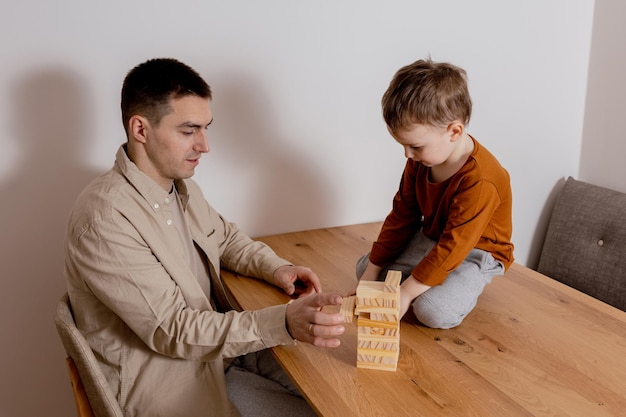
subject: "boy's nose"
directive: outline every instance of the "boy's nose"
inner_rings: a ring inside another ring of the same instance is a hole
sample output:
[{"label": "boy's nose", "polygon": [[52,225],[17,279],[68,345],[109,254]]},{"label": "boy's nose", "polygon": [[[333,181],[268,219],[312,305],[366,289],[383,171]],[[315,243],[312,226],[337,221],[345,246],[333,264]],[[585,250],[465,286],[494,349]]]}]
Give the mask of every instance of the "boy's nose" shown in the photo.
[{"label": "boy's nose", "polygon": [[417,161],[416,156],[415,152],[409,147],[405,147],[405,156],[407,159],[411,159],[416,161],[417,162],[420,162],[418,161]]}]

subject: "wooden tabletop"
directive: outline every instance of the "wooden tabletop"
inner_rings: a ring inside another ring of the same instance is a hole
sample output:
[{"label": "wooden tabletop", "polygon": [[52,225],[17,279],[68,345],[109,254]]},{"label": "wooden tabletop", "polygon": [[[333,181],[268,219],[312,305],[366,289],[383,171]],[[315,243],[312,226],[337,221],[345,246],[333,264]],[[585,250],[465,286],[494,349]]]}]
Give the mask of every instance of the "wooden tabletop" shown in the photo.
[{"label": "wooden tabletop", "polygon": [[[626,313],[515,263],[503,277],[496,277],[480,297],[477,306],[457,328],[446,330],[429,329],[418,324],[411,312],[401,322],[401,342],[398,369],[394,372],[356,368],[356,323],[347,323],[341,346],[335,349],[317,348],[301,342],[296,347],[277,347],[272,350],[319,416],[429,416],[474,416],[478,417],[531,416],[595,417],[610,416],[626,416]],[[325,291],[334,291],[343,295],[356,285],[354,269],[357,258],[369,250],[380,229],[381,222],[267,236],[259,239],[267,243],[281,256],[298,265],[310,266],[320,277]],[[240,276],[224,271],[224,280],[243,309],[256,309],[289,301],[288,297],[278,289],[262,281]]]}]

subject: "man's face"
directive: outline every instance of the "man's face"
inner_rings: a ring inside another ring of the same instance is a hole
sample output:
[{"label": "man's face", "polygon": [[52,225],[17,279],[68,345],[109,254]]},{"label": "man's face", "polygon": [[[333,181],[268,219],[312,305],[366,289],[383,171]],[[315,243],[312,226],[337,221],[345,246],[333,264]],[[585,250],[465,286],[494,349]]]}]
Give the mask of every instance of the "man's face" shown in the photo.
[{"label": "man's face", "polygon": [[403,146],[406,157],[422,164],[428,167],[432,167],[444,163],[448,158],[454,149],[451,134],[448,129],[420,124],[414,124],[405,129],[395,132],[390,132],[396,141]]},{"label": "man's face", "polygon": [[149,124],[146,130],[146,138],[145,147],[147,159],[146,163],[142,165],[142,170],[165,189],[170,189],[173,180],[191,178],[202,154],[209,152],[206,128],[212,123],[212,115],[209,105],[209,100],[193,95],[189,95],[178,99],[170,100],[171,111],[163,117],[158,125]]}]

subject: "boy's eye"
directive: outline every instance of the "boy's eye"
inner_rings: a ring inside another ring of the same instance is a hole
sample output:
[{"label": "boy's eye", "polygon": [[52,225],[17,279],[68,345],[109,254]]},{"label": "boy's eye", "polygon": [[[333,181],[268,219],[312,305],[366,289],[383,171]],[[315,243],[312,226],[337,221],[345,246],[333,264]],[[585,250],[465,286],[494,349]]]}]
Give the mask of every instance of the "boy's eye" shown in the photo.
[{"label": "boy's eye", "polygon": [[185,135],[189,136],[194,134],[194,131],[192,130],[190,131],[183,131],[182,133]]}]

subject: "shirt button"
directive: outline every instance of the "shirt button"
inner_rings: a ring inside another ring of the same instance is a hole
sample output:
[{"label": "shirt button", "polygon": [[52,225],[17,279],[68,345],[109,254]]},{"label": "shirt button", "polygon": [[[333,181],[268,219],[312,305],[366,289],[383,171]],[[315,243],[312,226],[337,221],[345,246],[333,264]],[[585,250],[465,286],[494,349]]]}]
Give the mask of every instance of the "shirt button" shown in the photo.
[{"label": "shirt button", "polygon": [[158,209],[160,207],[158,203],[154,203],[153,207],[156,209]]},{"label": "shirt button", "polygon": [[598,246],[602,246],[604,245],[604,241],[601,239],[599,240],[598,240],[597,244]]},{"label": "shirt button", "polygon": [[172,224],[172,220],[171,219],[167,219],[166,222],[166,223],[168,226]]},{"label": "shirt button", "polygon": [[170,201],[169,197],[166,197],[164,201],[166,204],[170,203]]}]

